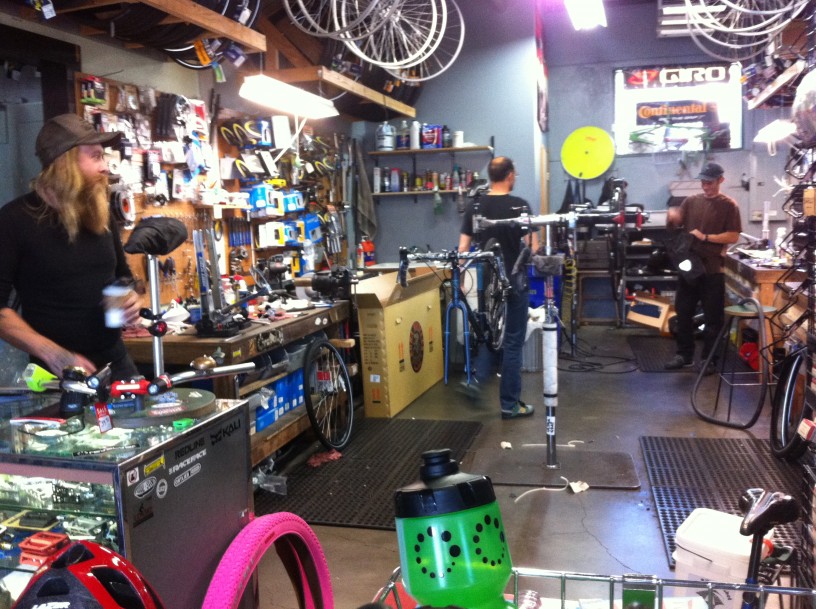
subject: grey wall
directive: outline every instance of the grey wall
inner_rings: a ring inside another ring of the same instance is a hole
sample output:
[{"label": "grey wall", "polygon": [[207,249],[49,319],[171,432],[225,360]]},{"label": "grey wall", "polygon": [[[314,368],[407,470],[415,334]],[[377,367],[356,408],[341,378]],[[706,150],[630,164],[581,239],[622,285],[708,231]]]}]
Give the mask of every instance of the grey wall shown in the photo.
[{"label": "grey wall", "polygon": [[[560,150],[565,138],[575,129],[585,125],[595,125],[612,133],[614,108],[613,69],[629,66],[711,62],[716,61],[698,50],[690,38],[658,39],[656,33],[656,4],[634,4],[607,8],[608,27],[585,32],[574,32],[564,11],[553,10],[545,13],[546,55],[549,69],[551,126],[548,136],[550,156],[550,198],[556,204],[563,199],[568,177],[561,165]],[[772,200],[772,207],[778,209],[784,200],[783,195],[773,196],[777,189],[773,176],[782,176],[786,148],[782,146],[777,157],[770,157],[764,145],[755,145],[751,143],[757,130],[774,119],[789,115],[789,109],[744,111],[743,150],[719,152],[709,157],[727,169],[723,190],[740,203],[745,231],[758,235],[762,224],[750,222],[750,211],[762,209],[764,200]],[[648,209],[663,209],[669,196],[669,184],[684,180],[693,190],[699,190],[695,179],[702,161],[701,155],[685,157],[685,170],[676,157],[646,154],[616,158],[609,172],[585,184],[588,197],[597,203],[604,180],[612,175],[628,179],[628,201],[642,204]],[[742,173],[750,180],[751,188],[748,192],[739,185]]]},{"label": "grey wall", "polygon": [[[445,124],[452,130],[463,130],[465,142],[486,146],[495,137],[495,154],[509,156],[515,160],[520,175],[515,193],[528,200],[536,210],[540,194],[539,150],[540,138],[536,120],[536,96],[535,79],[537,63],[534,38],[534,2],[527,0],[462,0],[458,2],[463,14],[466,31],[465,41],[460,56],[446,72],[426,82],[417,105],[417,119],[421,122]],[[458,243],[461,216],[457,213],[454,197],[444,196],[442,213],[434,213],[432,198],[387,198],[376,204],[380,228],[375,241],[378,261],[395,261],[401,245],[430,246],[434,249],[449,249]],[[490,154],[457,155],[455,162],[485,175]],[[418,160],[417,170],[434,169],[450,171],[451,158],[420,156]],[[374,124],[355,124],[353,133],[369,151],[374,149]],[[389,163],[404,166],[389,157]],[[410,168],[410,159],[401,161]],[[391,121],[398,126],[400,121]]]}]

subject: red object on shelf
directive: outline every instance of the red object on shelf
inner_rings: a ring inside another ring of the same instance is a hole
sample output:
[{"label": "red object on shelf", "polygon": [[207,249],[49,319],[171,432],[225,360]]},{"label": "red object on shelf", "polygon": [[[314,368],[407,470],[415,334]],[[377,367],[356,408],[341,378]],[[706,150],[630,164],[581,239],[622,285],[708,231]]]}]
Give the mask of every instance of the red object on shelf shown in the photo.
[{"label": "red object on shelf", "polygon": [[47,559],[69,543],[70,540],[67,534],[41,531],[21,541],[18,545],[21,551],[20,560],[20,565],[29,565],[37,567],[41,566]]}]

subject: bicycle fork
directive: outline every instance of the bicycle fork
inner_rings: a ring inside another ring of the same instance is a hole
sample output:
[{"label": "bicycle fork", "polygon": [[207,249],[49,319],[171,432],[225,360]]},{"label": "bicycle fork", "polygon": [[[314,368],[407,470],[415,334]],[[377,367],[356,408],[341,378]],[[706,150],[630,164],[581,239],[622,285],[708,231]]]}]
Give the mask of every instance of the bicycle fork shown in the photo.
[{"label": "bicycle fork", "polygon": [[468,319],[468,310],[466,304],[457,298],[448,303],[446,310],[445,329],[445,352],[444,383],[447,384],[448,380],[448,371],[450,355],[449,343],[451,323],[451,313],[455,308],[462,312],[462,319],[465,354],[465,369],[467,376],[467,383],[470,384],[472,375],[470,356],[470,333]]}]

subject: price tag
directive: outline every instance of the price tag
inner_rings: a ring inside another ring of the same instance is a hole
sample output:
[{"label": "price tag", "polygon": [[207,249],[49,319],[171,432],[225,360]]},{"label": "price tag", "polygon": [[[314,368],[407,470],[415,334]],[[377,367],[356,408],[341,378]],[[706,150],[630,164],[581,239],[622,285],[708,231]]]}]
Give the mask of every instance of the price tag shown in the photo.
[{"label": "price tag", "polygon": [[111,430],[113,427],[112,420],[110,416],[108,408],[106,404],[97,403],[95,406],[95,414],[100,432],[104,433]]}]

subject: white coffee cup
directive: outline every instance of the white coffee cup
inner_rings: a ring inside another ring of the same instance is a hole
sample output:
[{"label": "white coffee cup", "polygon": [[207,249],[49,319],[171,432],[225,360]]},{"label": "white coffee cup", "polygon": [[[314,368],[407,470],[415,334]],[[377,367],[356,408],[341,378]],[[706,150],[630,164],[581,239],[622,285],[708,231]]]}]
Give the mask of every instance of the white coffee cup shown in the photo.
[{"label": "white coffee cup", "polygon": [[462,147],[464,143],[464,138],[463,131],[454,131],[452,135],[452,146],[455,148]]},{"label": "white coffee cup", "polygon": [[126,322],[125,317],[125,305],[129,296],[133,291],[131,287],[124,285],[116,284],[112,284],[103,288],[103,305],[105,309],[105,326],[111,328],[119,328],[124,326]]}]

